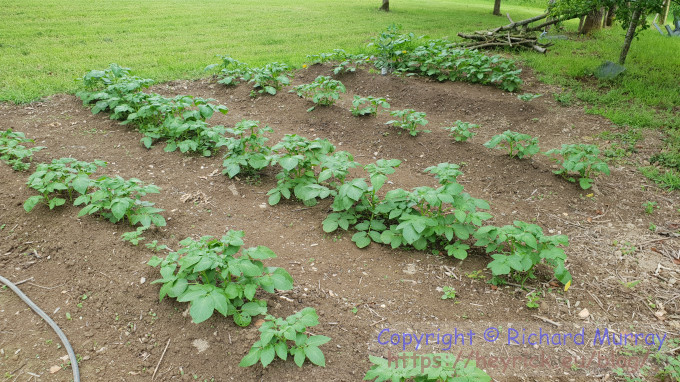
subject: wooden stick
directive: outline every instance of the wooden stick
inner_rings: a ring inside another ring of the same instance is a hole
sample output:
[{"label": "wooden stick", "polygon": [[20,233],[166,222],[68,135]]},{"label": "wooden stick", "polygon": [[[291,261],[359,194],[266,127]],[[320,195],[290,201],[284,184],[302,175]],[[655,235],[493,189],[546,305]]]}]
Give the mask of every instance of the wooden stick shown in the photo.
[{"label": "wooden stick", "polygon": [[546,12],[546,13],[527,19],[516,22],[512,22],[512,23],[504,26],[493,29],[492,32],[495,33],[499,31],[503,31],[511,29],[514,29],[519,26],[525,25],[531,23],[535,21],[541,20],[549,16],[549,13]]},{"label": "wooden stick", "polygon": [[531,316],[539,319],[545,322],[549,323],[558,327],[560,327],[562,324],[559,323],[551,320],[545,317],[537,315],[533,315]]},{"label": "wooden stick", "polygon": [[152,376],[152,382],[155,378],[155,376],[163,359],[166,352],[169,346],[171,339],[172,338],[169,338],[165,348],[159,360]]}]

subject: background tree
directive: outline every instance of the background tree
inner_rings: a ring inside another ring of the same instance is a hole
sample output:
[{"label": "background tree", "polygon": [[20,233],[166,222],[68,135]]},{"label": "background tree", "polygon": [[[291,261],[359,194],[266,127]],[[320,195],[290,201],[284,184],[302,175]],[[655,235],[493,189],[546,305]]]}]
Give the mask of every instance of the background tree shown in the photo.
[{"label": "background tree", "polygon": [[389,0],[384,0],[382,1],[382,5],[379,9],[383,11],[388,12],[389,10]]},{"label": "background tree", "polygon": [[619,64],[624,64],[633,39],[641,31],[647,29],[650,25],[647,21],[646,15],[656,13],[662,12],[663,8],[663,0],[635,0],[628,2],[621,0],[617,0],[618,6],[616,13],[616,18],[621,21],[623,29],[627,30],[619,60]]},{"label": "background tree", "polygon": [[493,15],[501,15],[500,8],[501,4],[501,0],[495,0],[494,2]]}]

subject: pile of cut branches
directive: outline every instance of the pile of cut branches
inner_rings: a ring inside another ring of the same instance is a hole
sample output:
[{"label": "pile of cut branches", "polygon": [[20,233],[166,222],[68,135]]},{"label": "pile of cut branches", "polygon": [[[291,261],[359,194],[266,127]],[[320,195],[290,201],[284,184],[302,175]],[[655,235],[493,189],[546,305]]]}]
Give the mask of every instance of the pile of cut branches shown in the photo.
[{"label": "pile of cut branches", "polygon": [[[507,15],[511,23],[507,25],[483,31],[477,31],[471,34],[462,33],[458,33],[458,36],[470,41],[463,42],[458,45],[459,46],[471,49],[477,49],[501,47],[526,48],[535,50],[543,54],[552,43],[547,43],[539,42],[539,32],[554,24],[569,19],[563,17],[555,18],[549,17],[550,13],[546,13],[527,19],[515,22]],[[529,24],[540,22],[533,26]]]}]

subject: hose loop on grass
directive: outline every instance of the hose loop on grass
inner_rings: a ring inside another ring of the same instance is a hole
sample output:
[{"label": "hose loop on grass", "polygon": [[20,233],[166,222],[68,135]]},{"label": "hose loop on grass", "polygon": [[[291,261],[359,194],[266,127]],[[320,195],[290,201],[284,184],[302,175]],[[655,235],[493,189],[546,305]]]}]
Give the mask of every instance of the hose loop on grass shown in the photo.
[{"label": "hose loop on grass", "polygon": [[74,382],[80,382],[78,363],[74,352],[70,344],[62,330],[57,326],[55,322],[34,303],[15,285],[4,277],[0,276],[0,282],[8,286],[13,291],[34,311],[43,319],[48,323],[57,334],[68,353],[70,360],[73,373]]}]

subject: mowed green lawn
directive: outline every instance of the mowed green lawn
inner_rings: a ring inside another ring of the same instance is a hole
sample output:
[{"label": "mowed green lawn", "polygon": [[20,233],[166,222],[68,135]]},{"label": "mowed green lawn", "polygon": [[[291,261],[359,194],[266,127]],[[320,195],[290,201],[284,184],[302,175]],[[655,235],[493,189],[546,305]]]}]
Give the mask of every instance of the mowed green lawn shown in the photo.
[{"label": "mowed green lawn", "polygon": [[[74,79],[95,68],[103,68],[112,62],[132,68],[135,74],[160,81],[206,76],[203,67],[220,60],[215,55],[226,54],[254,65],[275,61],[296,65],[303,64],[306,56],[341,48],[351,52],[367,52],[366,43],[390,24],[402,25],[403,30],[421,35],[455,38],[456,32],[477,30],[507,24],[507,18],[490,15],[492,0],[393,0],[390,13],[378,12],[379,0],[142,0],[93,1],[89,0],[0,0],[0,101],[27,102],[58,92],[74,92],[78,85]],[[612,82],[596,83],[590,75],[595,67],[605,60],[617,61],[624,34],[623,29],[618,25],[591,38],[570,36],[570,41],[559,40],[546,56],[528,51],[515,56],[535,68],[543,79],[569,88],[575,99],[586,101],[594,112],[608,116],[618,123],[653,127],[680,126],[677,107],[680,103],[680,38],[671,39],[660,35],[654,30],[645,31],[633,44],[628,58],[626,75]],[[548,0],[503,0],[502,11],[517,20],[540,14]],[[576,30],[577,20],[566,23],[566,33]]]}]

